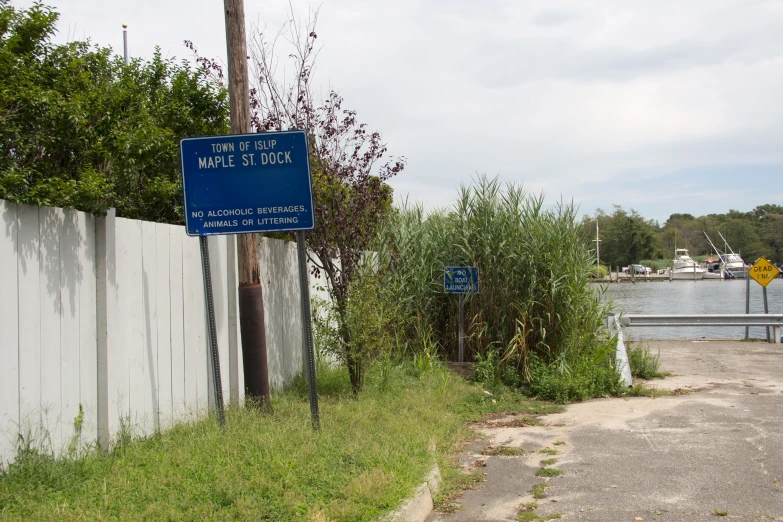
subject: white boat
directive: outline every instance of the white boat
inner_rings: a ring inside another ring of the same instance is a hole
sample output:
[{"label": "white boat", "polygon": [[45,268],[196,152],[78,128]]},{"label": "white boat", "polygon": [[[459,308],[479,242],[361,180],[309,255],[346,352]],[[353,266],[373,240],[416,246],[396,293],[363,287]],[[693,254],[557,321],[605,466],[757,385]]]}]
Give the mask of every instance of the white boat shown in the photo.
[{"label": "white boat", "polygon": [[723,277],[727,279],[738,278],[745,278],[749,267],[744,262],[740,255],[734,252],[728,244],[720,232],[718,232],[725,245],[726,251],[718,250],[707,235],[707,238],[720,259],[720,271]]},{"label": "white boat", "polygon": [[723,261],[724,272],[731,275],[732,278],[745,278],[749,267],[744,262],[740,255],[732,252],[728,253],[723,254],[724,263]]},{"label": "white boat", "polygon": [[719,271],[714,271],[710,272],[708,269],[703,275],[703,279],[719,279],[717,280],[723,279],[723,274]]},{"label": "white boat", "polygon": [[724,252],[722,256],[724,271],[732,277],[737,278],[745,278],[750,267],[746,264],[739,254],[733,252],[733,251],[720,232],[718,232],[720,236],[724,241],[727,252]]},{"label": "white boat", "polygon": [[689,255],[688,249],[675,249],[675,257],[672,264],[671,277],[675,280],[699,280],[703,279],[704,275],[707,271],[699,266]]},{"label": "white boat", "polygon": [[[724,279],[725,277],[720,257],[716,257],[710,256],[701,263],[700,267],[706,270],[703,279],[720,280]],[[710,238],[707,236],[708,242]]]}]

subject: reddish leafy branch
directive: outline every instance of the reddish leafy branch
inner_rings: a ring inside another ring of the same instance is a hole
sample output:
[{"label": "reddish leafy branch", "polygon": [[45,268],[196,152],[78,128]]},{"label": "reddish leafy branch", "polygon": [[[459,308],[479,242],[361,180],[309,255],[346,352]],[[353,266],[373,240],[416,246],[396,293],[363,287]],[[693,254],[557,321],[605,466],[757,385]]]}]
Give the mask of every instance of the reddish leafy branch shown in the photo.
[{"label": "reddish leafy branch", "polygon": [[[313,11],[305,22],[299,22],[292,8],[287,25],[270,38],[264,28],[255,30],[249,45],[251,80],[250,99],[253,129],[257,132],[297,129],[306,131],[309,136],[313,181],[316,228],[307,234],[308,246],[313,255],[313,271],[316,276],[325,275],[333,302],[336,308],[343,354],[356,392],[361,388],[362,369],[359,348],[352,345],[350,332],[347,327],[348,292],[364,253],[369,249],[391,209],[392,190],[387,181],[402,171],[405,165],[405,158],[387,158],[387,148],[379,133],[370,131],[366,124],[359,122],[355,111],[343,108],[343,97],[331,89],[324,100],[317,105],[312,94],[312,78],[318,53],[316,26],[318,13]],[[197,61],[205,73],[222,79],[222,69],[215,62],[197,56]],[[290,50],[286,55],[284,73],[279,72],[281,50],[283,46]],[[192,43],[186,42],[189,48],[195,52]]]}]

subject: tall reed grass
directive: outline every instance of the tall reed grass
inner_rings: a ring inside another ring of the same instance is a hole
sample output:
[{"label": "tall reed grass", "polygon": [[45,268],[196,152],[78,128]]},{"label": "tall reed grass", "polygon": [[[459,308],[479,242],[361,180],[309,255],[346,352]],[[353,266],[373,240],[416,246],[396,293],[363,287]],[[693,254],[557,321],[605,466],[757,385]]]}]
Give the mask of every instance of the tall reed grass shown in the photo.
[{"label": "tall reed grass", "polygon": [[493,352],[503,376],[516,376],[523,382],[531,382],[533,365],[550,367],[565,375],[576,361],[591,360],[602,366],[612,365],[605,341],[599,333],[605,310],[588,281],[595,271],[595,259],[581,234],[574,204],[561,202],[550,208],[544,207],[544,195],[531,195],[517,185],[481,176],[470,185],[461,187],[458,199],[452,207],[427,213],[421,205],[404,205],[387,225],[377,248],[380,272],[386,283],[399,291],[398,299],[414,320],[406,349],[416,350],[425,335],[437,344],[441,353],[451,360],[455,360],[458,340],[458,296],[443,293],[443,275],[445,266],[478,266],[480,274],[480,293],[466,297],[466,356],[471,360],[486,359],[488,352]]}]

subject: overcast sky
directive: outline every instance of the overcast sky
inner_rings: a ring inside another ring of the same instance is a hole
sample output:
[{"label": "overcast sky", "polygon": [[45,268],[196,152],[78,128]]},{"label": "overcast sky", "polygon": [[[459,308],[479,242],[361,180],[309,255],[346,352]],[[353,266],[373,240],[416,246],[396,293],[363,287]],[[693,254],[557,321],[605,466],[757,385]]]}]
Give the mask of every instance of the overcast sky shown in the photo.
[{"label": "overcast sky", "polygon": [[[544,191],[549,202],[574,199],[584,213],[618,204],[663,222],[673,212],[699,215],[733,209],[747,211],[760,204],[783,202],[783,0],[603,0],[478,1],[456,0],[396,1],[325,0],[320,6],[318,40],[322,47],[315,79],[318,86],[336,88],[364,122],[382,133],[392,154],[406,156],[409,165],[392,183],[399,198],[406,195],[431,207],[450,204],[460,183],[467,183],[479,172],[521,183],[532,192]],[[181,41],[191,39],[203,55],[225,60],[224,20],[221,0],[129,0],[103,3],[96,0],[47,0],[61,12],[59,40],[89,38],[122,54],[122,23],[129,23],[130,55],[148,58],[157,44],[166,56],[190,57]],[[287,0],[246,1],[247,22],[264,21],[270,30],[283,27],[289,8]],[[311,3],[294,0],[294,11],[306,17]],[[14,6],[28,6],[31,2],[16,0]]]}]

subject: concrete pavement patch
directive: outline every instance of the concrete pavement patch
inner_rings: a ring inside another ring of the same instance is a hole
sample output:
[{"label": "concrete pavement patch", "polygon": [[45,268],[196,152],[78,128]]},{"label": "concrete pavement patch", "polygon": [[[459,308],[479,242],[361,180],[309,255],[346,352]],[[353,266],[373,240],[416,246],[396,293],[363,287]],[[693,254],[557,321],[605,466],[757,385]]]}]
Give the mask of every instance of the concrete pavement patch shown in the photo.
[{"label": "concrete pavement patch", "polygon": [[[538,515],[560,514],[567,520],[606,521],[663,520],[684,521],[727,518],[733,520],[783,520],[783,352],[774,345],[728,341],[704,342],[678,341],[648,341],[650,349],[661,356],[662,370],[674,372],[674,376],[647,384],[664,389],[699,390],[681,395],[655,398],[602,399],[569,405],[564,412],[541,418],[546,425],[521,427],[479,426],[487,444],[520,447],[528,452],[522,457],[485,457],[487,478],[484,487],[464,493],[462,510],[454,514],[431,514],[428,521],[514,520],[522,504],[533,500],[528,491],[540,479],[534,476],[544,455],[530,451],[544,447],[558,450],[556,467],[566,474],[548,479],[547,498],[538,500]],[[565,445],[553,446],[554,441],[565,441]]]}]

